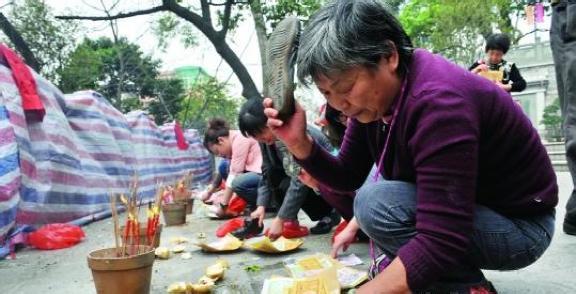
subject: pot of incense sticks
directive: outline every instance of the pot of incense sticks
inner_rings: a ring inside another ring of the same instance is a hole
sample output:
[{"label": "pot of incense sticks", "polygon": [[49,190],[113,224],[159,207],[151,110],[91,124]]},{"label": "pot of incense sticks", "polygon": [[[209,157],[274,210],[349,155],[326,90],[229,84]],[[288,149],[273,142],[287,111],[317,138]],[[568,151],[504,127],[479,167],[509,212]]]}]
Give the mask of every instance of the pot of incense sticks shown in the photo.
[{"label": "pot of incense sticks", "polygon": [[143,245],[135,246],[127,246],[121,250],[126,252],[122,255],[118,248],[109,248],[97,250],[90,252],[87,259],[92,273],[97,293],[101,294],[106,293],[125,293],[146,294],[150,292],[150,288],[152,272],[152,267],[155,259],[154,248]]},{"label": "pot of incense sticks", "polygon": [[171,203],[162,205],[162,212],[166,226],[170,226],[179,225],[185,224],[186,220],[186,203],[178,202]]}]

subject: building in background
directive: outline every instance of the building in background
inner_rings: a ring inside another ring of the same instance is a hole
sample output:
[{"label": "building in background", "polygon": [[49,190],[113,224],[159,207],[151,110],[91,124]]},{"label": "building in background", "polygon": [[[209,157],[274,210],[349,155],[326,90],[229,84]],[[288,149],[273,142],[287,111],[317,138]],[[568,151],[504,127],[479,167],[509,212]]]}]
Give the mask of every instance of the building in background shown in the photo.
[{"label": "building in background", "polygon": [[160,76],[162,78],[176,78],[182,80],[184,88],[187,90],[189,90],[196,84],[204,79],[211,77],[202,67],[198,66],[181,66],[169,71],[161,73]]},{"label": "building in background", "polygon": [[[185,92],[187,93],[199,82],[210,77],[211,77],[202,67],[198,66],[181,66],[169,71],[161,72],[158,78],[163,79],[181,79]],[[142,104],[144,109],[147,109],[149,104],[153,101],[156,101],[157,97],[149,96],[140,97],[140,101]]]},{"label": "building in background", "polygon": [[544,139],[545,137],[545,126],[541,122],[544,112],[544,108],[554,102],[558,97],[556,78],[553,59],[549,41],[542,42],[537,37],[535,43],[522,45],[511,48],[506,57],[507,60],[515,63],[527,83],[527,88],[522,92],[516,93],[512,93],[513,98],[520,102],[524,111]]}]

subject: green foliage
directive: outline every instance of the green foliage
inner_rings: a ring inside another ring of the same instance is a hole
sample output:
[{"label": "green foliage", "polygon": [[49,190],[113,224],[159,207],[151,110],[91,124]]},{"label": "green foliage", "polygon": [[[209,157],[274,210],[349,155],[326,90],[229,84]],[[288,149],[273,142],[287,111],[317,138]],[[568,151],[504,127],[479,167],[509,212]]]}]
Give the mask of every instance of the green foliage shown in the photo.
[{"label": "green foliage", "polygon": [[[53,82],[58,83],[60,78],[58,73],[68,56],[74,48],[77,37],[79,26],[77,22],[69,21],[60,21],[54,18],[50,7],[45,4],[43,0],[20,0],[14,2],[12,9],[7,16],[12,24],[26,42],[35,56],[39,60],[42,75]],[[3,42],[9,42],[6,38]]]},{"label": "green foliage", "polygon": [[236,125],[239,104],[238,99],[229,96],[226,91],[225,84],[219,82],[213,78],[208,78],[200,81],[194,86],[190,90],[182,101],[181,106],[181,110],[178,114],[178,118],[186,128],[195,128],[203,131],[206,126],[206,121],[214,117],[220,117],[227,120],[231,126]]},{"label": "green foliage", "polygon": [[123,98],[121,102],[121,112],[126,113],[136,109],[141,109],[142,107],[139,97],[135,96],[131,97]]},{"label": "green foliage", "polygon": [[546,128],[560,128],[562,123],[563,122],[560,114],[559,101],[558,99],[551,104],[545,107],[543,112],[543,116],[541,122]]},{"label": "green foliage", "polygon": [[546,130],[546,136],[548,140],[553,141],[559,141],[562,137],[562,132],[561,134],[563,120],[560,114],[559,100],[557,98],[553,103],[544,108],[542,119],[540,123],[544,125]]},{"label": "green foliage", "polygon": [[261,271],[262,269],[263,268],[259,265],[256,264],[252,265],[248,265],[244,267],[244,270],[251,273],[256,273]]},{"label": "green foliage", "polygon": [[121,95],[127,93],[133,96],[152,96],[155,91],[154,87],[160,62],[149,56],[145,56],[138,45],[129,42],[123,38],[116,43],[110,39],[104,37],[96,40],[85,39],[72,53],[66,65],[61,72],[62,77],[60,87],[64,92],[71,92],[84,89],[94,89],[106,96],[117,108],[122,109]]},{"label": "green foliage", "polygon": [[316,10],[318,10],[325,1],[323,0],[277,0],[274,4],[268,3],[263,3],[262,11],[265,17],[267,23],[271,29],[275,28],[276,24],[286,17],[288,15],[296,15],[301,19],[306,21]]},{"label": "green foliage", "polygon": [[167,47],[169,42],[175,38],[179,38],[180,42],[187,48],[193,47],[197,45],[197,37],[194,31],[194,27],[191,23],[182,21],[171,14],[166,13],[160,16],[152,26],[152,32],[156,35],[160,49],[165,50]]},{"label": "green foliage", "polygon": [[182,81],[178,79],[160,79],[156,81],[154,86],[155,90],[154,96],[156,101],[151,102],[148,108],[149,113],[154,116],[156,124],[159,125],[173,120],[173,116],[178,114],[182,107],[182,103],[185,93]]},{"label": "green foliage", "polygon": [[403,26],[413,41],[416,47],[422,47],[443,55],[457,63],[466,64],[473,60],[478,49],[483,44],[483,39],[489,36],[495,27],[499,30],[512,36],[513,41],[518,33],[511,23],[511,15],[521,7],[511,0],[489,0],[485,1],[469,0],[410,0],[403,8],[400,13],[399,18]]},{"label": "green foliage", "polygon": [[102,55],[106,53],[104,50],[100,51],[94,50],[91,46],[92,41],[88,40],[85,40],[70,54],[69,59],[65,67],[60,71],[61,79],[59,87],[64,93],[68,93],[85,89],[98,89],[98,83],[104,67]]}]

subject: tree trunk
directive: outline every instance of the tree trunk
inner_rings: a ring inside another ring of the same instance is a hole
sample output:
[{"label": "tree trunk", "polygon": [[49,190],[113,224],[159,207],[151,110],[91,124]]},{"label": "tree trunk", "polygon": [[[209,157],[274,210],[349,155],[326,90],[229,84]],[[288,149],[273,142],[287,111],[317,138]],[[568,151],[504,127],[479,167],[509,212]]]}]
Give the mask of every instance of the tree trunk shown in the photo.
[{"label": "tree trunk", "polygon": [[205,35],[213,45],[219,54],[227,63],[232,69],[235,74],[238,78],[243,87],[242,96],[248,99],[261,96],[251,77],[246,68],[234,51],[230,48],[225,39],[225,35],[222,35],[215,31],[211,24],[204,20],[203,18],[187,9],[177,4],[172,0],[164,0],[164,4],[168,10],[191,23]]},{"label": "tree trunk", "polygon": [[260,0],[253,0],[250,2],[250,6],[253,18],[255,24],[255,28],[258,40],[259,47],[261,59],[262,73],[262,93],[268,93],[268,85],[266,72],[267,68],[267,60],[266,56],[267,46],[267,38],[266,27],[261,5]]},{"label": "tree trunk", "polygon": [[248,99],[255,98],[261,99],[262,97],[246,68],[234,51],[230,48],[228,44],[224,41],[211,40],[216,50],[220,55],[228,64],[236,75],[241,83],[243,87],[242,96]]},{"label": "tree trunk", "polygon": [[27,43],[6,17],[0,11],[0,28],[7,36],[14,45],[18,51],[22,56],[27,64],[37,72],[40,72],[41,67],[40,64],[33,53],[30,49]]}]

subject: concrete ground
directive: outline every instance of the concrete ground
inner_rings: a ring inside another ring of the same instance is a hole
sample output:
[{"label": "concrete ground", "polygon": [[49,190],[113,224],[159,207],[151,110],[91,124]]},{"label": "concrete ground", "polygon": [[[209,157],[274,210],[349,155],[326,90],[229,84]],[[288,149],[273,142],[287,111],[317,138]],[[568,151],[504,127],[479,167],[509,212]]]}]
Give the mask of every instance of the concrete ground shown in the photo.
[{"label": "concrete ground", "polygon": [[[0,260],[0,293],[96,293],[86,259],[87,253],[93,250],[108,247],[113,244],[112,223],[109,218],[83,227],[87,236],[85,241],[72,248],[53,251],[40,251],[32,249],[19,250],[15,260]],[[225,258],[232,265],[225,278],[220,284],[215,293],[259,293],[264,279],[274,274],[287,275],[282,266],[282,260],[288,257],[305,255],[317,252],[330,253],[330,235],[307,237],[302,249],[292,254],[281,256],[274,256],[258,254],[245,250],[229,254],[219,255],[202,253],[197,247],[187,243],[186,248],[192,255],[192,259],[184,260],[175,255],[170,260],[158,260],[154,263],[151,293],[166,293],[166,289],[171,282],[188,281],[193,282],[203,275],[205,267],[215,262],[218,257]],[[561,199],[557,215],[556,234],[549,250],[534,265],[522,270],[506,272],[486,271],[486,275],[494,284],[500,293],[576,293],[576,237],[563,234],[561,227],[564,214],[564,207],[572,185],[569,173],[558,173]],[[194,241],[198,232],[205,232],[208,238],[214,238],[214,231],[222,221],[209,220],[203,217],[203,210],[196,207],[194,217],[189,217],[186,225],[165,228],[161,240],[164,245],[170,246],[169,239],[175,236],[184,236]],[[358,268],[368,268],[368,244],[353,244],[349,250],[366,262]],[[245,265],[261,264],[262,270],[256,273],[249,273],[244,270]],[[302,222],[306,224],[312,224],[303,217]]]}]

